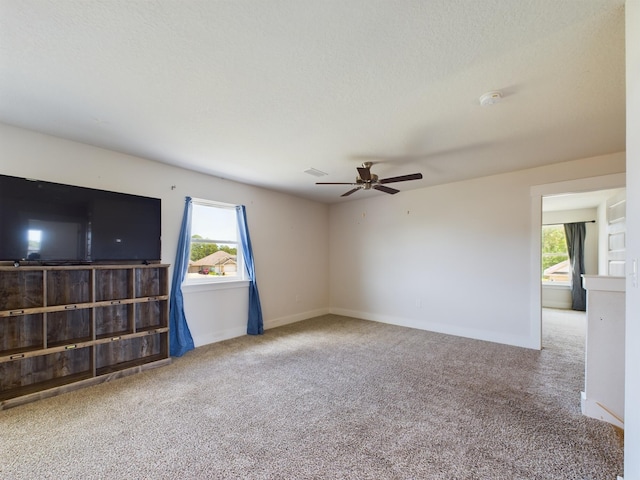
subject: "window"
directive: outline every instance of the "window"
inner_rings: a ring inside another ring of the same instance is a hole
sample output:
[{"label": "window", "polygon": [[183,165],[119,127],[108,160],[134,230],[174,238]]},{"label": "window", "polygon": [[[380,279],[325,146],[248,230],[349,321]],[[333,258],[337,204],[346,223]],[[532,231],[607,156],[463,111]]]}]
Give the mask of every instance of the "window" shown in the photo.
[{"label": "window", "polygon": [[191,225],[190,261],[185,280],[188,283],[219,282],[244,280],[244,265],[242,259],[242,250],[239,240],[237,218],[235,205],[229,205],[194,199],[192,204]]},{"label": "window", "polygon": [[546,284],[558,284],[570,285],[571,281],[571,270],[564,228],[563,224],[547,225],[542,227],[542,282]]},{"label": "window", "polygon": [[27,258],[31,259],[34,258],[39,258],[41,248],[42,244],[42,230],[36,229],[28,229],[28,243]]}]

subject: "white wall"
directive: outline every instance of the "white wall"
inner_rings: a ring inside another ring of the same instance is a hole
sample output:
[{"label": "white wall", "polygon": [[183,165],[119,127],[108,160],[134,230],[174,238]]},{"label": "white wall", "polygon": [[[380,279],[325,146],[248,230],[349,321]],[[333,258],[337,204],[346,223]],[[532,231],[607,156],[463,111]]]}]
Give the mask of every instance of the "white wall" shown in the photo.
[{"label": "white wall", "polygon": [[333,312],[412,327],[533,348],[539,348],[540,330],[531,320],[531,311],[540,308],[540,300],[531,299],[531,278],[539,278],[539,266],[532,268],[533,233],[539,235],[539,219],[537,229],[533,231],[530,189],[534,185],[623,172],[625,167],[624,152],[511,173],[405,192],[394,196],[373,192],[361,200],[333,205],[330,211],[331,287],[331,308]]},{"label": "white wall", "polygon": [[[162,202],[162,262],[174,263],[185,195],[246,206],[249,229],[253,244],[257,276],[266,328],[326,313],[329,305],[328,276],[328,207],[323,204],[166,165],[140,158],[36,133],[0,123],[0,173],[10,175],[161,198]],[[190,289],[185,292],[185,310],[197,345],[244,334],[246,330],[247,304],[246,287],[238,291]]]},{"label": "white wall", "polygon": [[[600,223],[586,223],[585,228],[584,260],[585,274],[594,275],[598,273],[598,260]],[[597,220],[597,208],[583,209],[559,211],[542,212],[542,224],[557,224],[579,222],[589,222],[593,220]],[[552,308],[571,309],[572,304],[571,291],[571,287],[564,285],[560,286],[556,285],[542,285],[542,306]]]},{"label": "white wall", "polygon": [[[627,0],[625,5],[626,13],[626,78],[627,132],[626,136],[627,148],[627,258],[628,262],[627,271],[631,271],[630,266],[631,261],[640,259],[640,137],[638,133],[640,129],[640,0]],[[628,276],[626,288],[626,351],[625,406],[625,480],[640,480],[640,407],[640,376],[637,369],[640,364],[640,290],[632,278]]]}]

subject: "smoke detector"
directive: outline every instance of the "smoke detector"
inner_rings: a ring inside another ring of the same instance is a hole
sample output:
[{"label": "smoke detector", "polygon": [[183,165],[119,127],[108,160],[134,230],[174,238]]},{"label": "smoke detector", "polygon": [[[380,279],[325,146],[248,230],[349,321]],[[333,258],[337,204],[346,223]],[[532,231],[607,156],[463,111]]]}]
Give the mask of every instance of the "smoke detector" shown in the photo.
[{"label": "smoke detector", "polygon": [[484,94],[480,96],[479,101],[481,106],[486,107],[484,106],[489,106],[497,103],[501,101],[502,97],[501,92],[497,91],[491,91]]}]

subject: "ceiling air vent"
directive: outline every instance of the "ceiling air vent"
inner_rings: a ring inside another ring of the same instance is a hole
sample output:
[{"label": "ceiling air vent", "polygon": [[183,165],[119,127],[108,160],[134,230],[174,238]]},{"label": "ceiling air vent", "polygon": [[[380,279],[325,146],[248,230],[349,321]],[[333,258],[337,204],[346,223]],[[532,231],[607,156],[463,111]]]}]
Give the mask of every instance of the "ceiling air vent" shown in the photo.
[{"label": "ceiling air vent", "polygon": [[328,175],[327,173],[321,171],[314,168],[310,168],[306,170],[303,172],[316,177],[322,177]]}]

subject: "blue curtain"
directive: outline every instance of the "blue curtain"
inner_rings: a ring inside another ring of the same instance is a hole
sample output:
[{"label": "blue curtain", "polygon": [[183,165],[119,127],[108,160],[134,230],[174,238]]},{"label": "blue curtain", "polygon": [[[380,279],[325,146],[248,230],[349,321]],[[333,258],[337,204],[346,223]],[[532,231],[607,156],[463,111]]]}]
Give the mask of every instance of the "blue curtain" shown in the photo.
[{"label": "blue curtain", "polygon": [[185,317],[183,296],[181,286],[188,267],[190,247],[191,217],[192,201],[191,197],[186,197],[184,212],[174,267],[171,289],[169,318],[170,326],[170,356],[181,356],[190,350],[194,349],[194,343]]},{"label": "blue curtain", "polygon": [[246,208],[242,205],[236,207],[237,218],[244,260],[245,266],[250,279],[249,294],[249,307],[247,329],[247,334],[254,335],[262,334],[264,332],[263,323],[263,319],[258,289],[256,281],[255,268],[248,228],[246,218]]}]

